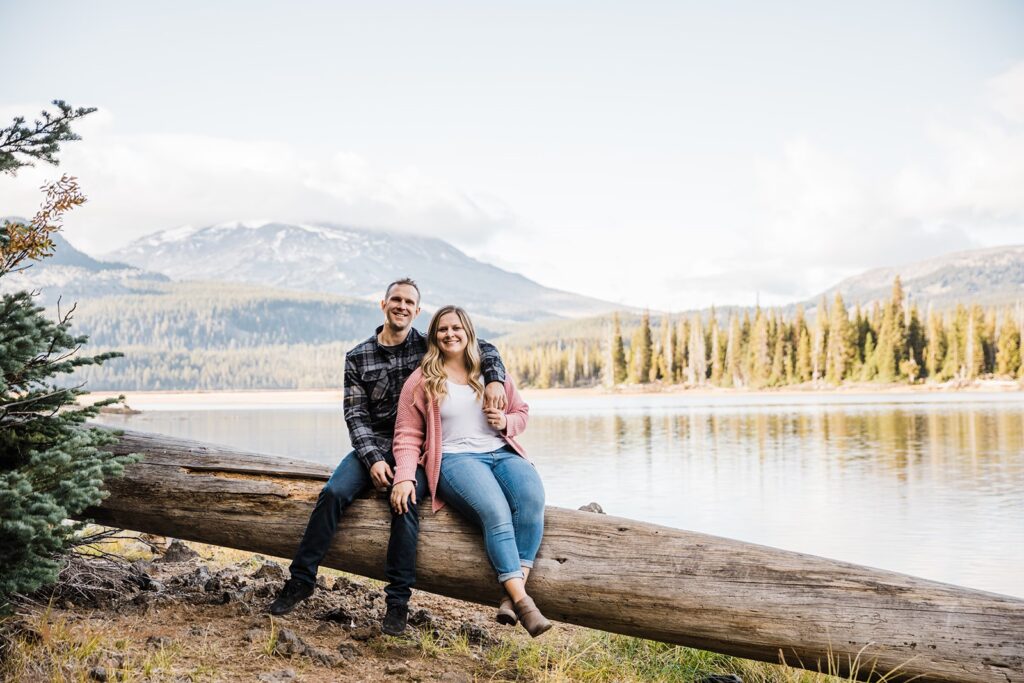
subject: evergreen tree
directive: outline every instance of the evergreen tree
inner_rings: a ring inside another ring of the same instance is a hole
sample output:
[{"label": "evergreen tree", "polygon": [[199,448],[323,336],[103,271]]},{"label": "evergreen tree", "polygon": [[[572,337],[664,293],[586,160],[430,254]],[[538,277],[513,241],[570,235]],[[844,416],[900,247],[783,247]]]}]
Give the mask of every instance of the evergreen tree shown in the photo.
[{"label": "evergreen tree", "polygon": [[1021,342],[1019,326],[1012,312],[1007,310],[1001,325],[997,344],[996,373],[1002,377],[1016,377],[1020,369],[1021,363]]},{"label": "evergreen tree", "polygon": [[945,357],[947,344],[941,316],[928,308],[926,342],[924,354],[925,375],[930,378],[939,378]]},{"label": "evergreen tree", "polygon": [[741,352],[742,334],[739,319],[734,311],[730,316],[728,336],[726,344],[725,366],[725,375],[724,380],[725,386],[731,386],[740,387],[744,385],[741,364]]},{"label": "evergreen tree", "polygon": [[611,371],[610,375],[612,384],[619,385],[625,382],[627,378],[627,371],[626,358],[622,336],[619,314],[616,312],[613,316],[613,334],[611,344]]},{"label": "evergreen tree", "polygon": [[710,321],[710,332],[711,340],[710,347],[711,361],[710,380],[712,385],[719,386],[722,384],[725,367],[724,349],[720,332],[720,329],[714,308],[712,305]]},{"label": "evergreen tree", "polygon": [[[0,558],[0,612],[6,608],[12,595],[29,592],[56,579],[60,558],[79,526],[64,521],[102,500],[102,479],[119,474],[129,458],[113,456],[101,449],[116,439],[109,431],[82,426],[85,420],[113,401],[103,401],[85,409],[74,406],[81,389],[60,387],[55,379],[82,366],[100,363],[118,354],[107,353],[89,357],[75,354],[87,338],[70,334],[72,309],[51,321],[27,291],[0,296]],[[0,279],[52,253],[51,235],[59,229],[63,214],[85,201],[73,178],[65,176],[45,189],[44,206],[29,223],[6,222],[0,226]],[[43,112],[43,120],[28,128],[20,116],[8,128],[0,129],[0,173],[12,174],[36,160],[55,164],[59,143],[76,139],[69,124],[93,110],[74,109],[57,100],[58,113]]]},{"label": "evergreen tree", "polygon": [[748,347],[748,361],[750,385],[757,388],[765,386],[768,382],[771,370],[769,340],[769,327],[767,317],[759,307],[755,310],[755,317]]},{"label": "evergreen tree", "polygon": [[816,382],[823,378],[825,367],[825,354],[829,322],[827,314],[827,302],[822,295],[815,313],[815,322],[811,350],[812,380]]},{"label": "evergreen tree", "polygon": [[811,344],[802,306],[798,305],[793,326],[793,335],[796,340],[795,380],[800,383],[810,381],[812,376],[811,349]]},{"label": "evergreen tree", "polygon": [[829,328],[827,336],[826,357],[826,380],[833,384],[839,384],[845,378],[855,356],[852,335],[856,335],[856,331],[852,329],[846,308],[841,295],[837,291],[829,318]]},{"label": "evergreen tree", "polygon": [[690,337],[688,343],[688,351],[687,382],[693,385],[705,385],[707,373],[705,339],[699,314],[694,314],[690,324]]},{"label": "evergreen tree", "polygon": [[650,381],[653,353],[649,311],[645,310],[641,319],[641,324],[634,336],[633,348],[634,374],[631,380],[636,383],[646,383]]}]

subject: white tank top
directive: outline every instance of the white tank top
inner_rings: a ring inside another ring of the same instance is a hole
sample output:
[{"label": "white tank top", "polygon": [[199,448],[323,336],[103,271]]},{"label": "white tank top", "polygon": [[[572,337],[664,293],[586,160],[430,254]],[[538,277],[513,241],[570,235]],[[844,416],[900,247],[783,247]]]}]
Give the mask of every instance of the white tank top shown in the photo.
[{"label": "white tank top", "polygon": [[442,437],[441,452],[454,453],[483,453],[495,451],[507,445],[496,429],[490,426],[483,411],[482,403],[477,397],[471,386],[458,384],[448,381],[446,385],[447,395],[440,403],[440,410]]}]

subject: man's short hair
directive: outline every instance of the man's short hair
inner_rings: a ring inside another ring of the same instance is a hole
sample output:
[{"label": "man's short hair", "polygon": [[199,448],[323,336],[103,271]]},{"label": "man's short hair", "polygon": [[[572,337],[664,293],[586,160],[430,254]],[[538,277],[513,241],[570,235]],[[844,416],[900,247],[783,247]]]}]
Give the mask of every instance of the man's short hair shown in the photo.
[{"label": "man's short hair", "polygon": [[405,285],[413,287],[417,293],[417,305],[421,296],[419,288],[415,281],[410,278],[402,278],[392,282],[387,286],[385,294],[385,301],[390,296],[390,292],[392,288],[398,285]]}]

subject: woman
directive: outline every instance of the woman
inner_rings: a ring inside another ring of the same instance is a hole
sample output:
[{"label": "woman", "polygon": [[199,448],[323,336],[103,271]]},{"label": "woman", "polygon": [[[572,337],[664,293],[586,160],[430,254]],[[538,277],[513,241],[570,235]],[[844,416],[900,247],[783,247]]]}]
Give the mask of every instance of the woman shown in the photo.
[{"label": "woman", "polygon": [[410,496],[415,496],[415,473],[418,462],[425,468],[435,512],[448,503],[484,530],[485,548],[506,593],[499,608],[498,621],[512,625],[518,619],[534,638],[552,627],[525,591],[525,584],[543,534],[544,491],[540,478],[515,438],[526,426],[528,409],[508,377],[505,382],[508,412],[482,408],[483,387],[477,340],[471,320],[463,309],[447,305],[436,312],[429,325],[426,352],[421,363],[405,383],[399,400],[393,449],[397,467],[391,497],[392,506],[398,514],[406,513]]}]

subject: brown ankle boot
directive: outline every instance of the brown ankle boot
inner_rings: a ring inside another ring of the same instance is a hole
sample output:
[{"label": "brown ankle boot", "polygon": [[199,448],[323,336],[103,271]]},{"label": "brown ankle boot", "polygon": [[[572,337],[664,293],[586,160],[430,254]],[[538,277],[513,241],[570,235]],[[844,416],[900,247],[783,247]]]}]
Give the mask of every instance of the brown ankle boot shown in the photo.
[{"label": "brown ankle boot", "polygon": [[501,598],[496,617],[497,622],[505,625],[514,626],[518,620],[511,598],[506,595]]},{"label": "brown ankle boot", "polygon": [[549,630],[552,625],[550,621],[544,617],[531,598],[528,596],[514,603],[514,609],[521,623],[531,636],[535,638]]}]

